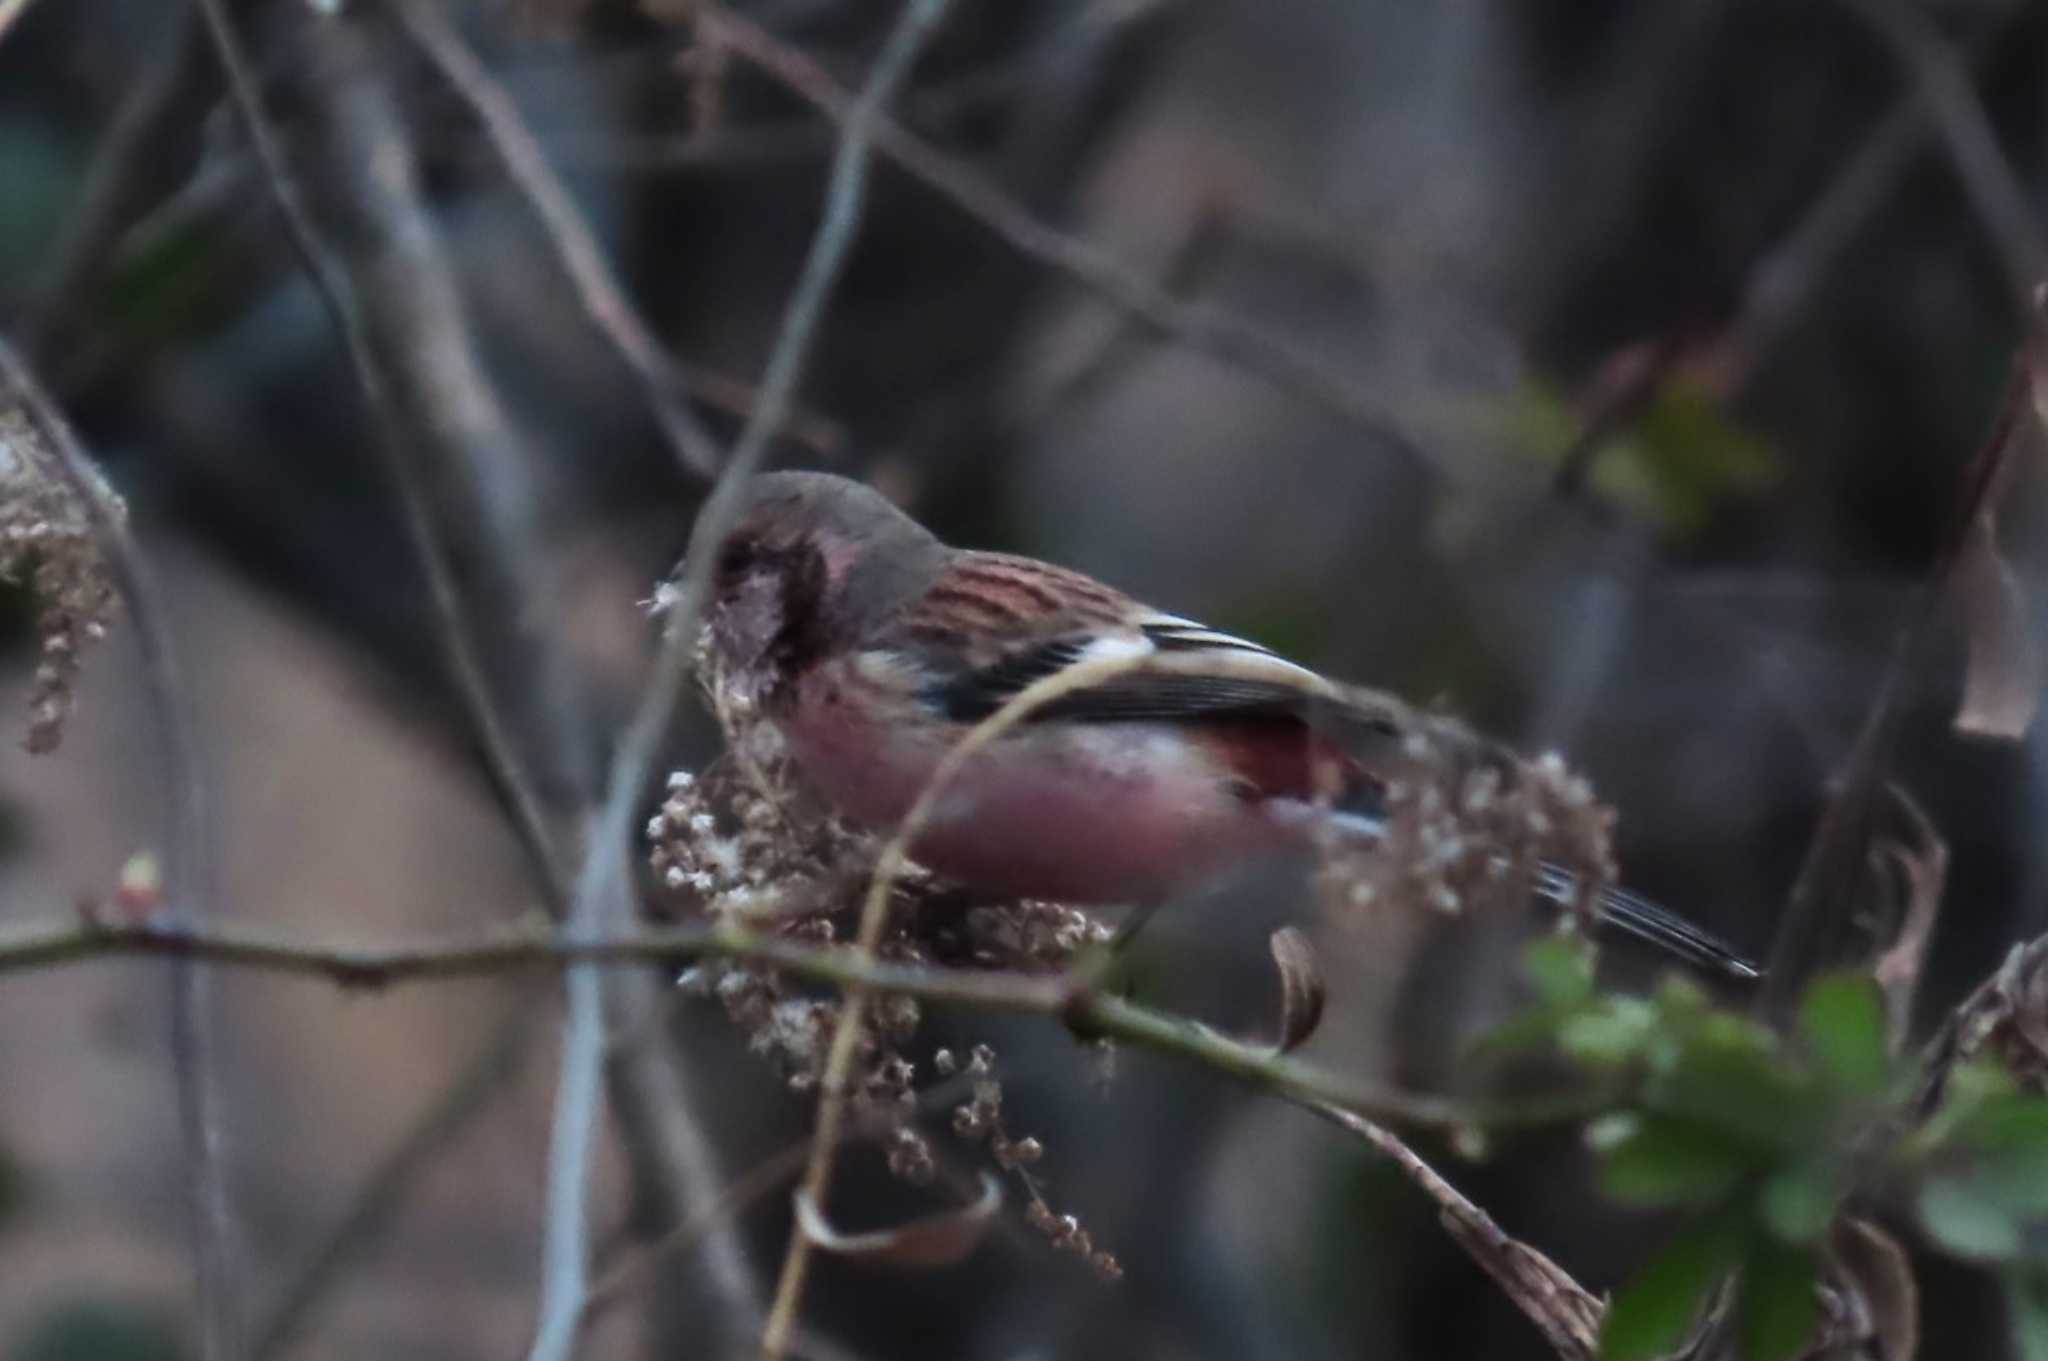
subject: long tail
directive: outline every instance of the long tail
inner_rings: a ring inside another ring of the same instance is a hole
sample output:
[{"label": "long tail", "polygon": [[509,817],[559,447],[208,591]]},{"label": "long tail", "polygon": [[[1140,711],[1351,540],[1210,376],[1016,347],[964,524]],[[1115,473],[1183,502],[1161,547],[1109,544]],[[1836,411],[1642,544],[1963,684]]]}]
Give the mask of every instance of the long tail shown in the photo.
[{"label": "long tail", "polygon": [[[1696,965],[1748,980],[1760,977],[1760,969],[1729,946],[1652,901],[1618,888],[1604,891],[1596,905],[1597,920],[1669,952]],[[1541,865],[1534,889],[1539,896],[1556,903],[1568,902],[1576,886],[1575,875],[1554,865]]]}]

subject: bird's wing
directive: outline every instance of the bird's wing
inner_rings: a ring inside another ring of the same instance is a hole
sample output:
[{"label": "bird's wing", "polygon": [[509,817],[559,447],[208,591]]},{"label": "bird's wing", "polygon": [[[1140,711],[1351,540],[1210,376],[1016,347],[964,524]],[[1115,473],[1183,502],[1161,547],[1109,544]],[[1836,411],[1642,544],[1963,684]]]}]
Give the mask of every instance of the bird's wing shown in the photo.
[{"label": "bird's wing", "polygon": [[991,664],[954,670],[927,688],[926,699],[955,721],[979,721],[1031,684],[1083,662],[1106,657],[1159,657],[1167,663],[1162,669],[1132,670],[1060,696],[1033,710],[1025,721],[1164,722],[1230,719],[1283,719],[1324,727],[1321,717],[1340,705],[1324,678],[1257,645],[1176,617],[1153,614],[1131,627],[1070,632],[1025,641]]}]

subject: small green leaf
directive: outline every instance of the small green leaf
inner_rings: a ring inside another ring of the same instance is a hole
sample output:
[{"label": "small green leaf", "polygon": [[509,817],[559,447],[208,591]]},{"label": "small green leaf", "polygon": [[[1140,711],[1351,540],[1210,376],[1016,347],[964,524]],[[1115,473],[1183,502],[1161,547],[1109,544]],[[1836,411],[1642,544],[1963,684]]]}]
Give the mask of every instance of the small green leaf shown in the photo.
[{"label": "small green leaf", "polygon": [[1588,1065],[1613,1066],[1630,1061],[1642,1052],[1654,1031],[1657,1021],[1654,1009],[1640,998],[1612,998],[1604,1006],[1579,1012],[1564,1019],[1557,1029],[1557,1045],[1568,1056]]},{"label": "small green leaf", "polygon": [[1784,1361],[1796,1354],[1813,1333],[1818,1311],[1816,1292],[1817,1255],[1813,1249],[1786,1244],[1764,1233],[1754,1236],[1744,1268],[1738,1306],[1744,1361]]},{"label": "small green leaf", "polygon": [[1740,1018],[1714,1016],[1684,1046],[1672,1068],[1654,1081],[1647,1095],[1654,1107],[1682,1119],[1715,1128],[1757,1149],[1777,1152],[1800,1151],[1810,1144],[1826,1113],[1809,1086],[1783,1068],[1766,1037]]},{"label": "small green leaf", "polygon": [[1523,965],[1524,973],[1540,1000],[1551,1007],[1570,1007],[1583,1003],[1592,996],[1594,980],[1592,952],[1586,942],[1570,937],[1552,934],[1533,941],[1524,952]]},{"label": "small green leaf", "polygon": [[1817,980],[1804,995],[1799,1016],[1799,1033],[1822,1072],[1844,1090],[1860,1094],[1880,1092],[1888,1080],[1889,1062],[1882,1000],[1875,980],[1866,975],[1839,972]]},{"label": "small green leaf", "polygon": [[1754,1160],[1720,1131],[1667,1117],[1647,1116],[1608,1149],[1600,1170],[1603,1189],[1617,1200],[1644,1207],[1695,1205],[1717,1200],[1728,1192],[1751,1168]]},{"label": "small green leaf", "polygon": [[2017,1255],[2022,1245],[2020,1227],[2010,1211],[1964,1175],[1931,1178],[1919,1189],[1918,1206],[1921,1222],[1928,1233],[1948,1251],[1969,1259],[2007,1260]]},{"label": "small green leaf", "polygon": [[1764,1184],[1759,1205],[1764,1222],[1777,1237],[1786,1243],[1807,1245],[1817,1242],[1832,1222],[1840,1197],[1840,1186],[1832,1168],[1810,1163],[1795,1166],[1770,1177]]},{"label": "small green leaf", "polygon": [[1601,1324],[1600,1361],[1646,1361],[1669,1352],[1684,1338],[1711,1289],[1736,1262],[1743,1247],[1743,1225],[1739,1214],[1724,1210],[1687,1227],[1617,1293]]}]

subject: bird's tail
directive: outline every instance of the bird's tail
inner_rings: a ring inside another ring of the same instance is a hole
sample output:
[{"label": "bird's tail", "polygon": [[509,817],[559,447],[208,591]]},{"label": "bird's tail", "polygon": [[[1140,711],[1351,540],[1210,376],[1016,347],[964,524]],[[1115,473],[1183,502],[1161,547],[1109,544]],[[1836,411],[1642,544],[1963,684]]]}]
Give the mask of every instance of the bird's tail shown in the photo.
[{"label": "bird's tail", "polygon": [[[1704,968],[1738,978],[1759,978],[1761,970],[1731,947],[1654,902],[1622,889],[1603,890],[1595,908],[1597,920]],[[1538,895],[1554,903],[1569,902],[1578,881],[1571,872],[1547,863],[1541,867],[1534,887]]]}]

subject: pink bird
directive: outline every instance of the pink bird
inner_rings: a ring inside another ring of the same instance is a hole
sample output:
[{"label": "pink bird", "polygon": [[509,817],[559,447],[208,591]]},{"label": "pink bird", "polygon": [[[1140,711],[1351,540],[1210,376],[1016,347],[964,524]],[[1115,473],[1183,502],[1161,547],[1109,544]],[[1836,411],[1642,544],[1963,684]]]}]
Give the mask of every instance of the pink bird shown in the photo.
[{"label": "pink bird", "polygon": [[[804,783],[852,821],[883,832],[899,825],[950,749],[974,726],[1031,683],[1097,657],[1174,656],[1175,670],[1130,672],[1058,697],[972,757],[944,788],[910,851],[928,869],[978,891],[1083,903],[1157,904],[1256,856],[1312,844],[1320,819],[1341,818],[1345,833],[1373,837],[1383,826],[1379,784],[1310,712],[1330,683],[1258,644],[1152,608],[1086,575],[1027,557],[952,548],[866,485],[829,474],[794,472],[757,476],[746,508],[719,551],[707,623],[719,663],[757,696],[784,735]],[[1649,901],[1616,890],[1597,903],[1599,919],[1711,969],[1751,978],[1758,971],[1728,947]],[[1533,889],[1555,903],[1571,899],[1572,875],[1545,865]]]}]

